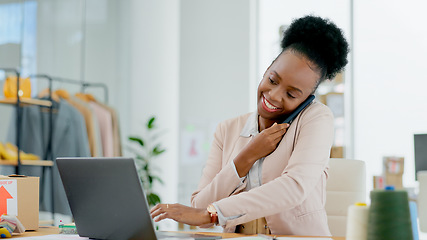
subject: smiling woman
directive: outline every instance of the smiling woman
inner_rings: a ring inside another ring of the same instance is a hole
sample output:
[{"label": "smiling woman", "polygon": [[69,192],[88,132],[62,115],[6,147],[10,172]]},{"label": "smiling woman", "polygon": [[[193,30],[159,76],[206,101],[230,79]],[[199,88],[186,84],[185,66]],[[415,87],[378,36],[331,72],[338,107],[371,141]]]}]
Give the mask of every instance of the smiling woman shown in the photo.
[{"label": "smiling woman", "polygon": [[251,234],[261,233],[274,234],[326,236],[330,235],[325,210],[325,193],[329,154],[333,139],[333,117],[331,111],[321,103],[313,102],[300,112],[291,124],[281,123],[316,90],[320,82],[334,77],[347,63],[348,45],[340,29],[328,20],[313,16],[308,16],[294,20],[286,32],[282,44],[282,51],[268,68],[258,88],[257,112],[246,114],[220,123],[215,133],[211,151],[198,188],[192,195],[192,207],[175,204],[159,204],[151,210],[152,217],[157,221],[168,218],[191,225],[201,225],[218,224],[224,227],[224,232],[235,232]]}]

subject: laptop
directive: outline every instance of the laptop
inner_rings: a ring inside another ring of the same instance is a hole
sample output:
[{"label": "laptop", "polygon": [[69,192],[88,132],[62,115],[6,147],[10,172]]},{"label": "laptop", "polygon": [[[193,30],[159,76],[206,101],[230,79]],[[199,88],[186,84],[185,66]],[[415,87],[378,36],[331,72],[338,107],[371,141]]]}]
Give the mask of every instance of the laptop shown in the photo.
[{"label": "laptop", "polygon": [[122,240],[128,239],[137,240],[154,240],[171,238],[203,239],[205,240],[222,238],[219,236],[211,236],[199,234],[176,233],[155,231],[146,199],[134,162],[133,158],[89,158],[57,158],[56,162],[74,219],[78,234],[82,237],[87,237],[97,239],[103,239]]}]

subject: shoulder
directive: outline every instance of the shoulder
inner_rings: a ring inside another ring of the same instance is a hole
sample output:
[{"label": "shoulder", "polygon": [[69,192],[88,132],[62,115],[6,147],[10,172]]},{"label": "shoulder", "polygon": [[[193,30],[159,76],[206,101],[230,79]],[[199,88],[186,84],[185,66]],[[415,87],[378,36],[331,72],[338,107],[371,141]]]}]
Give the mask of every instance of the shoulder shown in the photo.
[{"label": "shoulder", "polygon": [[242,129],[245,125],[249,117],[253,115],[254,114],[252,111],[251,113],[247,113],[236,117],[225,120],[219,124],[221,127],[226,128],[237,128]]},{"label": "shoulder", "polygon": [[301,114],[301,120],[305,120],[308,121],[310,120],[322,118],[329,119],[333,120],[333,114],[329,107],[325,105],[322,103],[316,101],[312,101],[314,102],[308,106],[306,110],[304,110]]},{"label": "shoulder", "polygon": [[232,118],[223,121],[219,123],[217,127],[216,132],[224,136],[239,136],[242,130],[245,126],[249,118],[255,114],[257,114],[252,112],[253,113],[248,113]]}]

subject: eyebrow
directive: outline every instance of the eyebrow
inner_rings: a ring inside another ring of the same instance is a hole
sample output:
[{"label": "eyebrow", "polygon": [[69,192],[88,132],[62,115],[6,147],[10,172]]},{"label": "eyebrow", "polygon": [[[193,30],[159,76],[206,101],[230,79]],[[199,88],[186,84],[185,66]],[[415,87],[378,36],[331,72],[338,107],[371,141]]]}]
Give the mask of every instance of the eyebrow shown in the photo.
[{"label": "eyebrow", "polygon": [[[303,91],[300,89],[293,86],[288,86],[291,88],[296,91],[301,92],[299,93],[303,94]],[[271,72],[275,74],[273,75],[276,75],[281,81],[282,79],[278,73],[274,70]]]}]

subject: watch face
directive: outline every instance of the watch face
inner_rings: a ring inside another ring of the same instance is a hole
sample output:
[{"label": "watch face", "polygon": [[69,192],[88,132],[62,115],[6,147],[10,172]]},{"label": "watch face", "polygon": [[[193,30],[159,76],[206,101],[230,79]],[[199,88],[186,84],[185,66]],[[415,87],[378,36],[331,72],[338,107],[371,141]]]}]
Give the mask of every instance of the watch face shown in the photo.
[{"label": "watch face", "polygon": [[209,205],[207,209],[208,212],[211,213],[215,213],[216,215],[217,211],[213,205]]}]

